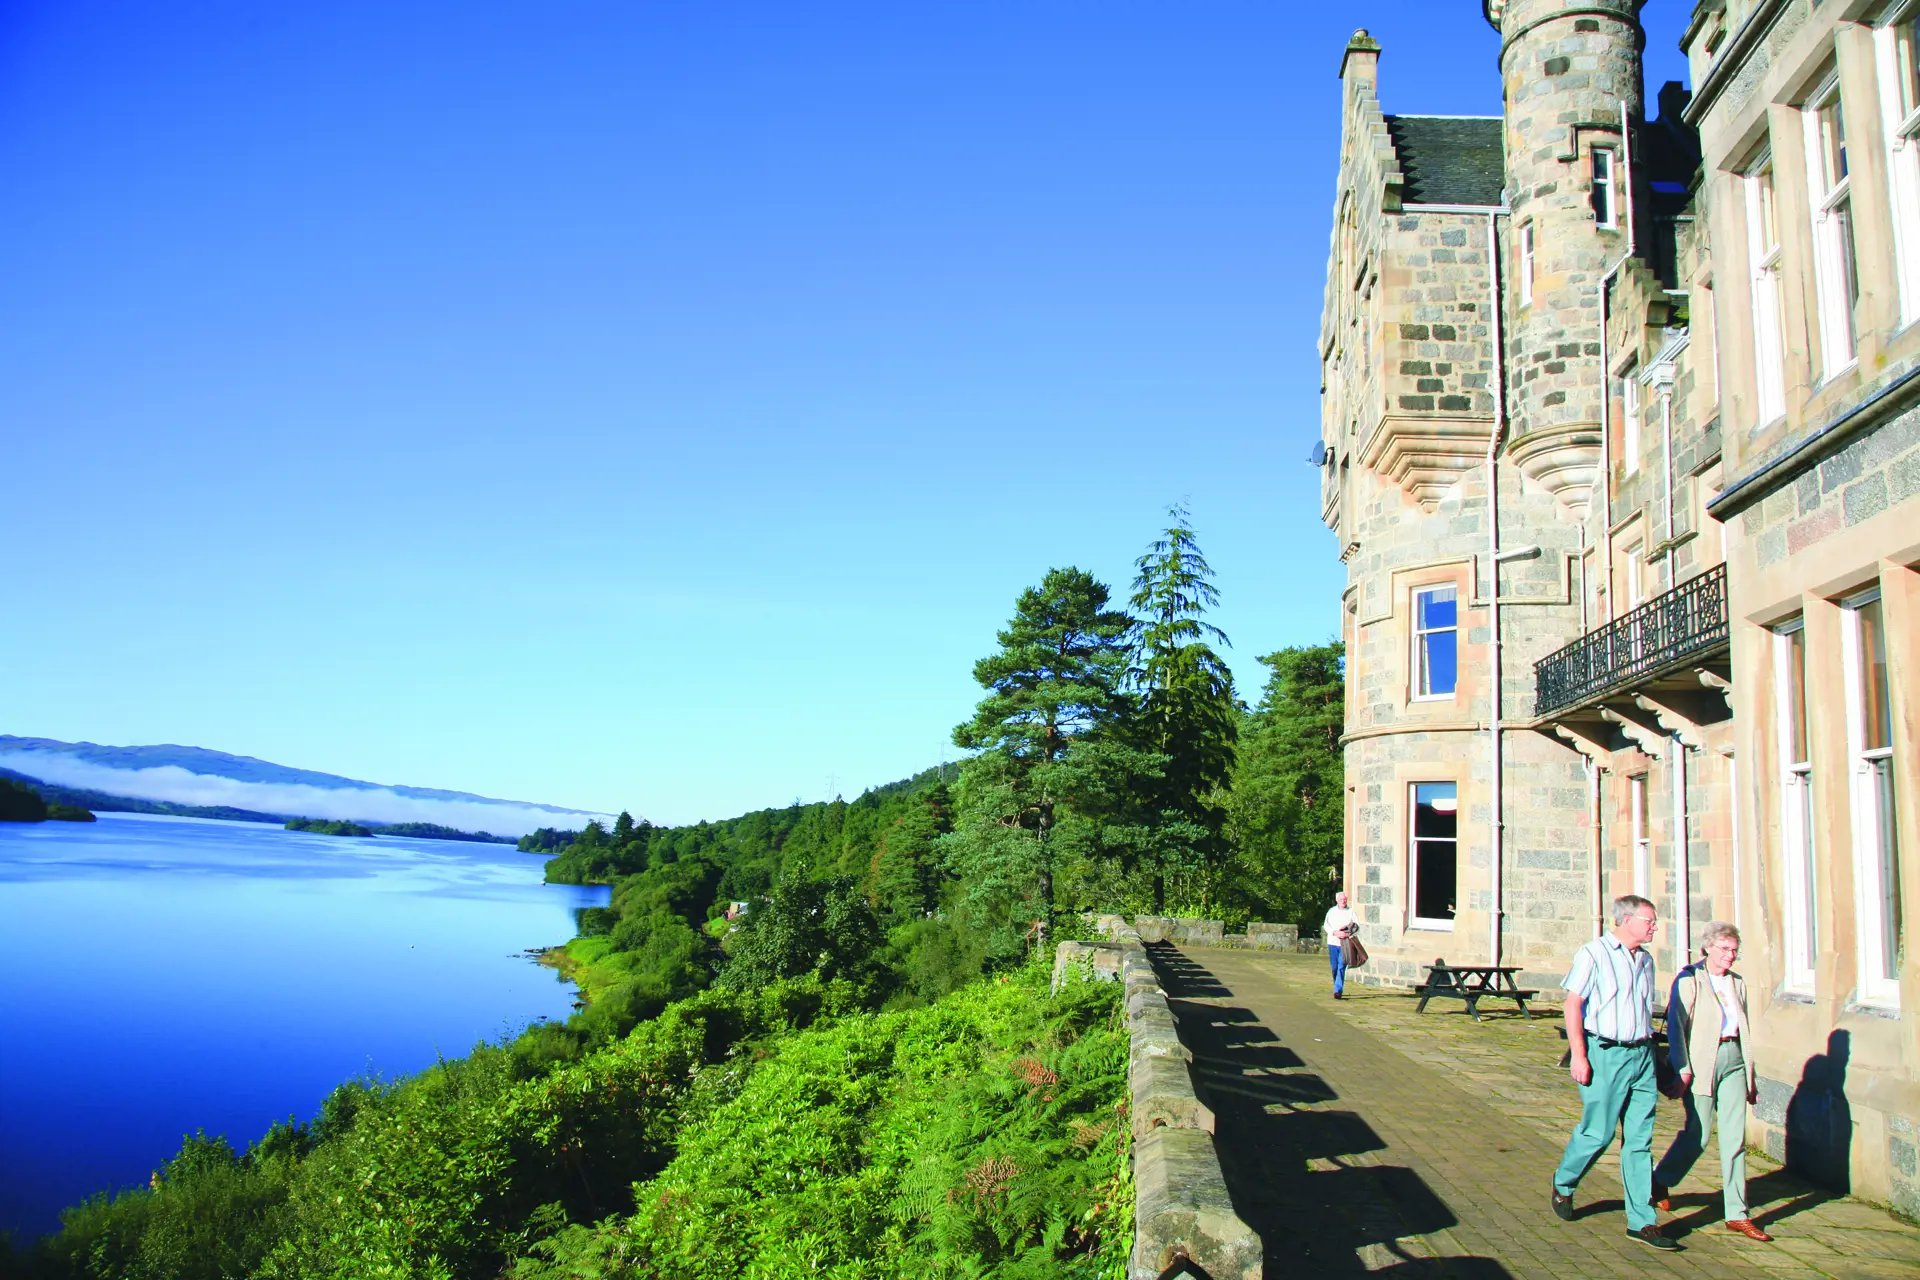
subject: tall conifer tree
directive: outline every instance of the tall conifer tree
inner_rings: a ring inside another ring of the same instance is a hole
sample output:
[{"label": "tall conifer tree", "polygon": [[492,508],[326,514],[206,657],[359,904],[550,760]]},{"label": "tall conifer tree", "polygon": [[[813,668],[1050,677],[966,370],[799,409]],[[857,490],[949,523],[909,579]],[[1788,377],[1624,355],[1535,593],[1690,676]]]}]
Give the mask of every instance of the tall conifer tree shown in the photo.
[{"label": "tall conifer tree", "polygon": [[1220,602],[1211,569],[1200,550],[1184,504],[1168,508],[1172,523],[1138,560],[1130,605],[1136,616],[1129,681],[1139,701],[1135,731],[1144,749],[1166,758],[1160,778],[1144,781],[1143,790],[1164,834],[1153,869],[1154,909],[1165,910],[1167,864],[1185,862],[1211,869],[1225,858],[1223,790],[1232,772],[1239,712],[1231,672],[1209,642],[1229,643],[1223,631],[1204,616]]}]

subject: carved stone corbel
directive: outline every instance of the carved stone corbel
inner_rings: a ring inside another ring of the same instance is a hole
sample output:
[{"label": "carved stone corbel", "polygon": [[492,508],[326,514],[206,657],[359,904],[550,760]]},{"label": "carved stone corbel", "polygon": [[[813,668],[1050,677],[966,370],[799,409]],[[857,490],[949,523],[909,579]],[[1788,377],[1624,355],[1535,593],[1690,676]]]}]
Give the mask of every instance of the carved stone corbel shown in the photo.
[{"label": "carved stone corbel", "polygon": [[1650,691],[1635,695],[1634,700],[1636,706],[1653,714],[1659,726],[1678,738],[1686,746],[1697,750],[1705,747],[1704,727],[1697,708],[1689,705],[1685,696]]},{"label": "carved stone corbel", "polygon": [[1731,680],[1708,668],[1694,668],[1694,674],[1703,686],[1720,694],[1724,699],[1729,713],[1733,713],[1733,686]]},{"label": "carved stone corbel", "polygon": [[1613,750],[1605,740],[1592,732],[1590,726],[1578,723],[1555,722],[1551,725],[1553,732],[1585,757],[1604,767],[1610,766]]},{"label": "carved stone corbel", "polygon": [[1665,758],[1673,740],[1656,727],[1612,707],[1601,707],[1599,711],[1602,718],[1618,726],[1623,735],[1649,757]]}]

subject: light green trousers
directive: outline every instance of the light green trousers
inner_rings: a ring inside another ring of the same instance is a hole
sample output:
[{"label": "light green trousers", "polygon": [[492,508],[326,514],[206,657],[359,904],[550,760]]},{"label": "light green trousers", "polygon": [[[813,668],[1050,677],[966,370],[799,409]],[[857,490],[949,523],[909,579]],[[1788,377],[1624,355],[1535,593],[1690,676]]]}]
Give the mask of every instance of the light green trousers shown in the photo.
[{"label": "light green trousers", "polygon": [[1588,1036],[1591,1083],[1580,1088],[1582,1115],[1553,1178],[1555,1190],[1570,1196],[1580,1180],[1612,1142],[1617,1129],[1622,1135],[1621,1166],[1626,1218],[1630,1231],[1653,1225],[1657,1218],[1651,1206],[1651,1145],[1657,1094],[1652,1048],[1644,1045],[1629,1048],[1600,1046],[1596,1037]]},{"label": "light green trousers", "polygon": [[[1738,1221],[1750,1217],[1745,1195],[1746,1171],[1744,1151],[1747,1113],[1747,1083],[1741,1048],[1737,1040],[1721,1042],[1714,1067],[1712,1096],[1723,1184],[1723,1202],[1726,1221]],[[1670,1189],[1684,1178],[1704,1151],[1703,1121],[1700,1112],[1701,1097],[1690,1090],[1684,1095],[1685,1124],[1654,1172],[1654,1179]]]}]

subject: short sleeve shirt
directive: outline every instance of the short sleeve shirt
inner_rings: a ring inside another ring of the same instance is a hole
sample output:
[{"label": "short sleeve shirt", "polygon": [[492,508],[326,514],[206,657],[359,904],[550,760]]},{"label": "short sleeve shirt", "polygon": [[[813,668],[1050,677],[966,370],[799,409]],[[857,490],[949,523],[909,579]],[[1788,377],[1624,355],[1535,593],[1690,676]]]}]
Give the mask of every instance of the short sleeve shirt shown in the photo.
[{"label": "short sleeve shirt", "polygon": [[1576,953],[1571,970],[1563,982],[1563,989],[1583,998],[1583,1023],[1588,1034],[1621,1043],[1648,1040],[1652,1034],[1652,1008],[1655,991],[1655,964],[1645,947],[1631,952],[1610,932],[1583,945]]}]

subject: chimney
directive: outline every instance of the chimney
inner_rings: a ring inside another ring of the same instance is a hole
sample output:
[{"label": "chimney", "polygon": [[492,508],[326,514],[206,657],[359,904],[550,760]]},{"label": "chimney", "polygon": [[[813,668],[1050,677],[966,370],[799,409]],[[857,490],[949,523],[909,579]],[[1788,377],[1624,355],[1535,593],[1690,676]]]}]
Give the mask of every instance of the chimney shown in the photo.
[{"label": "chimney", "polygon": [[1365,28],[1355,30],[1347,45],[1340,66],[1339,78],[1346,82],[1351,77],[1355,83],[1364,82],[1371,85],[1376,81],[1380,46]]}]

